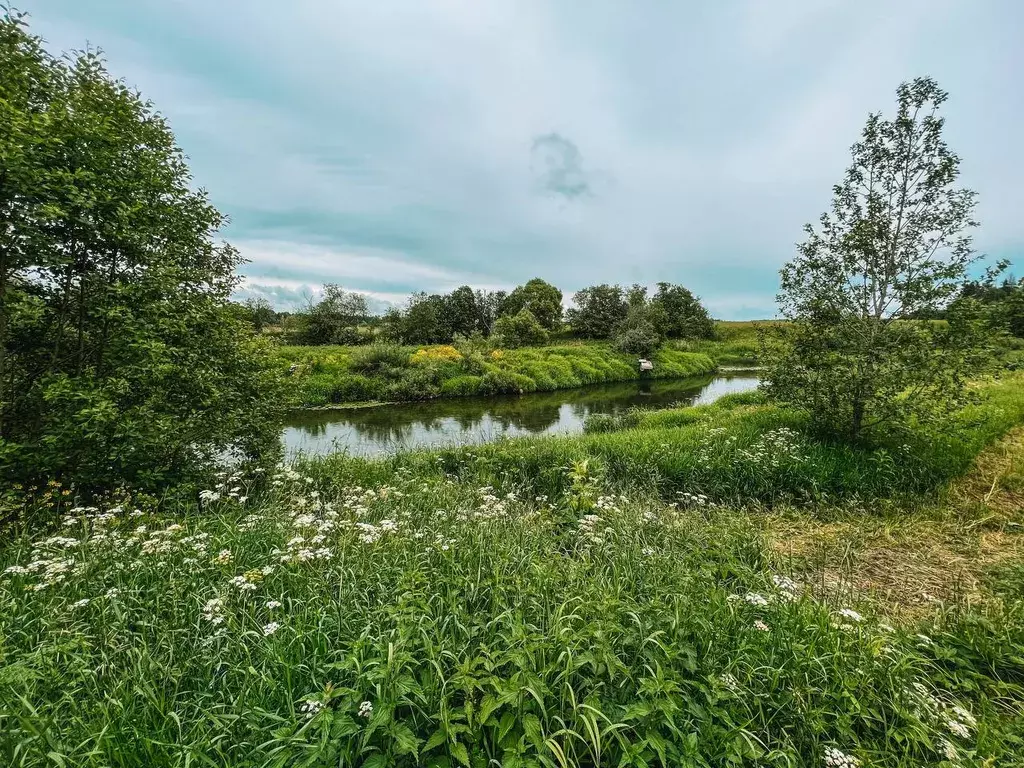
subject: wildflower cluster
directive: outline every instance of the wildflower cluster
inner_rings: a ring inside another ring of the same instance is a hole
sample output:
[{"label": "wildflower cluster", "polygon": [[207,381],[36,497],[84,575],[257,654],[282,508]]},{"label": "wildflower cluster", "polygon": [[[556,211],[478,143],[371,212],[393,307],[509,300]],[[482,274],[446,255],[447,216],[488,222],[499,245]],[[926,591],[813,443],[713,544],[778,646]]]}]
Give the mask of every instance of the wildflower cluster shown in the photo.
[{"label": "wildflower cluster", "polygon": [[832,747],[826,747],[824,753],[824,763],[827,768],[858,768],[860,761],[854,756],[847,754],[836,748]]},{"label": "wildflower cluster", "polygon": [[[906,695],[911,704],[911,708],[915,716],[923,722],[935,725],[961,739],[970,739],[977,726],[977,721],[974,715],[962,705],[951,702],[949,697],[936,695],[920,682],[914,682],[906,691]],[[956,752],[956,748],[948,740],[942,750],[948,752]]]},{"label": "wildflower cluster", "polygon": [[775,470],[787,464],[802,462],[808,458],[803,452],[801,436],[793,430],[785,427],[780,427],[762,434],[749,448],[739,450],[737,456],[742,461],[748,462],[762,469],[769,468]]},{"label": "wildflower cluster", "polygon": [[222,500],[229,501],[243,505],[247,502],[248,498],[242,484],[242,477],[240,473],[229,473],[224,471],[216,473],[217,482],[213,489],[204,489],[199,492],[200,501],[205,504],[210,504]]}]

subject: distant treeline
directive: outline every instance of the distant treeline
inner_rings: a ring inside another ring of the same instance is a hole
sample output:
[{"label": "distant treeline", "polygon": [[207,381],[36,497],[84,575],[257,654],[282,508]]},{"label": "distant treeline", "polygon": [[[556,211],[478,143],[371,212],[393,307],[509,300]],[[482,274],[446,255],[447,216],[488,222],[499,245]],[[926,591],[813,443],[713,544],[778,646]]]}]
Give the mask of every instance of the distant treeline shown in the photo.
[{"label": "distant treeline", "polygon": [[698,297],[682,285],[659,282],[655,293],[649,297],[647,287],[600,284],[575,292],[572,307],[564,313],[562,290],[537,277],[509,292],[477,290],[464,285],[446,294],[413,293],[404,307],[391,309],[383,315],[370,315],[365,296],[328,283],[321,298],[299,312],[277,313],[266,299],[250,299],[237,308],[257,329],[276,325],[289,343],[311,345],[337,344],[354,345],[383,341],[405,344],[446,344],[458,338],[489,337],[509,348],[547,343],[553,335],[573,335],[582,338],[611,340],[622,352],[648,354],[664,340],[712,338],[714,331],[713,321]]},{"label": "distant treeline", "polygon": [[[958,298],[976,300],[996,310],[999,322],[1013,337],[1024,338],[1024,278],[1017,279],[1011,276],[1000,282],[989,280],[968,281],[962,287]],[[946,319],[948,313],[943,311],[928,313],[917,313],[918,319]]]}]

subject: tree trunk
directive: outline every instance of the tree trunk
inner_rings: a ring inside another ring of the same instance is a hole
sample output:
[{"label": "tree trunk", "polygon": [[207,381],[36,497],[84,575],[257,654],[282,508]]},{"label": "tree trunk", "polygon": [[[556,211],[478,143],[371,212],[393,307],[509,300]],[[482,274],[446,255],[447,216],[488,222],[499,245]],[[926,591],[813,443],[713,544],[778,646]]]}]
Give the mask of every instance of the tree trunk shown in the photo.
[{"label": "tree trunk", "polygon": [[853,403],[851,426],[851,442],[858,442],[861,433],[865,412],[865,405],[863,399],[856,398]]}]

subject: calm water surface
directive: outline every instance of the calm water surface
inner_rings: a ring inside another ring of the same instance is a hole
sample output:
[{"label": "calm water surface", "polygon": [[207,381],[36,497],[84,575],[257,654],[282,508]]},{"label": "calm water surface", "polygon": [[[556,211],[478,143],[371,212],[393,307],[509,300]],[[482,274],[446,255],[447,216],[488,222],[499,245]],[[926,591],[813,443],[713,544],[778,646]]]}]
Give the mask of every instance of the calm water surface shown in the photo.
[{"label": "calm water surface", "polygon": [[288,455],[321,455],[338,452],[359,456],[370,456],[421,447],[489,442],[504,437],[545,434],[569,434],[582,432],[584,421],[590,414],[614,414],[634,406],[653,408],[710,403],[725,394],[750,390],[758,385],[756,372],[738,371],[695,379],[639,381],[600,385],[563,391],[499,397],[445,399],[353,409],[296,412],[286,418],[283,439]]}]

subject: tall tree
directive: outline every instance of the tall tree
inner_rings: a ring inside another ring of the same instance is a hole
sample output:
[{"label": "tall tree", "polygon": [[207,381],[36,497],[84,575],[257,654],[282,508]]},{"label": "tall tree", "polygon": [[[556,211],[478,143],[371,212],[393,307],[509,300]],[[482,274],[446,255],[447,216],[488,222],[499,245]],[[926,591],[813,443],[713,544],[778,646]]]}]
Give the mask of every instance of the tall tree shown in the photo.
[{"label": "tall tree", "polygon": [[621,286],[602,284],[577,291],[574,295],[574,305],[569,311],[568,316],[569,322],[575,334],[587,338],[609,338],[618,324],[625,320],[629,306]]},{"label": "tall tree", "polygon": [[548,330],[555,330],[561,322],[563,310],[562,305],[562,292],[555,286],[539,278],[535,278],[513,290],[507,297],[501,309],[501,315],[516,315],[524,309],[528,310],[541,325]]},{"label": "tall tree", "polygon": [[344,290],[340,285],[328,283],[324,287],[322,297],[317,301],[311,301],[309,307],[300,317],[298,337],[302,343],[315,345],[324,344],[351,344],[359,342],[357,326],[366,320],[369,314],[366,296],[357,292]]},{"label": "tall tree", "polygon": [[58,59],[46,56],[20,16],[6,11],[0,18],[0,175],[0,351],[0,475],[9,480],[62,477],[94,489],[122,483],[155,486],[195,476],[230,447],[248,452],[275,444],[273,371],[247,327],[233,317],[228,305],[240,254],[214,237],[223,220],[202,191],[194,191],[185,160],[164,120],[135,93],[106,73],[101,58],[88,52]]},{"label": "tall tree", "polygon": [[467,284],[456,289],[445,297],[445,315],[452,334],[460,334],[468,337],[480,328],[480,309],[477,305],[477,297],[472,288]]},{"label": "tall tree", "polygon": [[714,323],[706,309],[695,295],[682,285],[675,285],[665,282],[659,282],[657,292],[652,299],[652,304],[658,309],[664,325],[661,329],[665,336],[672,338],[692,339],[709,338],[714,337]]},{"label": "tall tree", "polygon": [[[939,418],[965,403],[967,377],[984,365],[986,329],[976,302],[967,299],[953,303],[976,260],[967,231],[974,226],[975,192],[955,187],[961,159],[946,146],[939,109],[948,97],[931,78],[919,78],[898,88],[896,117],[870,114],[860,139],[852,148],[852,162],[842,182],[835,186],[831,211],[821,215],[818,227],[808,226],[797,257],[781,270],[780,308],[790,323],[766,346],[767,390],[773,397],[805,407],[819,425],[856,440],[873,427]],[[946,309],[948,324],[913,320]]]}]

